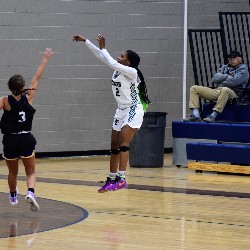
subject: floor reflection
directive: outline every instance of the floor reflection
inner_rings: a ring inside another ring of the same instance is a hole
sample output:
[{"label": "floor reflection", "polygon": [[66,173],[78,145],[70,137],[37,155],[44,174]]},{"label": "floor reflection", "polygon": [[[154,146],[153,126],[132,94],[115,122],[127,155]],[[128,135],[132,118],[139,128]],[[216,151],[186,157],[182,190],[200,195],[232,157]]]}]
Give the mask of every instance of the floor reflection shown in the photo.
[{"label": "floor reflection", "polygon": [[40,219],[38,218],[30,218],[30,220],[21,220],[16,219],[11,221],[11,223],[9,223],[9,227],[8,238],[9,236],[8,245],[8,250],[11,249],[16,249],[16,242],[15,238],[21,234],[18,235],[18,230],[19,230],[30,236],[26,241],[27,247],[29,250],[33,249],[34,242],[36,233],[39,231]]},{"label": "floor reflection", "polygon": [[36,233],[38,232],[40,223],[39,220],[34,220],[30,222],[29,228],[31,236],[26,242],[27,242],[27,249],[33,249],[33,246]]},{"label": "floor reflection", "polygon": [[17,222],[13,223],[11,223],[9,227],[9,237],[15,237],[17,234]]}]

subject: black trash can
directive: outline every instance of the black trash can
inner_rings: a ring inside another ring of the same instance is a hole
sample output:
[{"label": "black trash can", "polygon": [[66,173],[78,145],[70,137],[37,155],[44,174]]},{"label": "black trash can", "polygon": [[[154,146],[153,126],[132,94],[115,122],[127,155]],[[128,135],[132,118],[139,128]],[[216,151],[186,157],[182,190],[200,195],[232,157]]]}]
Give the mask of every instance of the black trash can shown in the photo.
[{"label": "black trash can", "polygon": [[165,136],[166,118],[167,112],[147,112],[144,116],[143,123],[141,127],[137,132],[131,142],[130,145],[129,161],[130,167],[151,167],[149,168],[163,167],[164,161],[164,144]]}]

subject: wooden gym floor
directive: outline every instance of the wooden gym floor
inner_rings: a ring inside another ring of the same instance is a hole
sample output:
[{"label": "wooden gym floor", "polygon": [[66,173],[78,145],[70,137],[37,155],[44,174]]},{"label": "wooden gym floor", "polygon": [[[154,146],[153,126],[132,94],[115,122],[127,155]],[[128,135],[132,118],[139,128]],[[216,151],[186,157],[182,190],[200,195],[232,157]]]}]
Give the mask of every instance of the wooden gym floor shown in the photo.
[{"label": "wooden gym floor", "polygon": [[7,170],[4,161],[0,161],[1,172],[0,179],[0,249],[18,249],[55,250],[59,249],[78,250],[131,250],[135,249],[146,250],[150,249],[155,250],[193,250],[197,249],[208,250],[243,250],[250,249],[250,185],[250,179],[248,175],[219,174],[212,172],[205,172],[198,174],[188,168],[178,168],[171,165],[172,155],[166,154],[163,168],[128,168],[127,175],[128,189],[100,194],[96,191],[101,184],[97,181],[104,180],[109,166],[109,156],[97,157],[57,159],[37,159],[37,184],[36,191],[40,208],[38,213],[31,212],[24,200],[26,192],[26,185],[24,171],[21,163],[18,183],[19,195],[19,202],[17,206],[10,206],[8,199]]}]

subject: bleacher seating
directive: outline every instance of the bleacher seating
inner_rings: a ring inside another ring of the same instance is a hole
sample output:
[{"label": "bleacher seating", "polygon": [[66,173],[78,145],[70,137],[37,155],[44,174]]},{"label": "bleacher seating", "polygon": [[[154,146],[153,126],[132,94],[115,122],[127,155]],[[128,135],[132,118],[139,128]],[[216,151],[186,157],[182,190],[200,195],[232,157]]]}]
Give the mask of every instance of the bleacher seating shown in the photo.
[{"label": "bleacher seating", "polygon": [[176,166],[187,165],[189,169],[223,172],[227,169],[227,172],[240,173],[246,173],[250,174],[250,128],[250,123],[216,123],[194,122],[172,121],[172,129],[174,141],[173,152],[173,162]]},{"label": "bleacher seating", "polygon": [[[172,121],[173,143],[173,163],[177,166],[186,165],[191,169],[198,171],[206,170],[207,171],[228,172],[250,174],[250,99],[247,95],[250,91],[246,88],[243,95],[233,102],[228,103],[222,113],[217,118],[216,123]],[[250,23],[250,12],[219,12],[220,29],[193,29],[189,30],[189,40],[193,67],[195,84],[204,86],[213,87],[211,81],[212,76],[222,64],[227,64],[227,54],[232,50],[238,50],[242,52],[243,56],[243,62],[248,65],[250,60],[250,35],[249,31]],[[203,118],[210,114],[215,103],[206,102],[201,103]]]},{"label": "bleacher seating", "polygon": [[[245,104],[239,103],[233,103],[235,104],[228,103],[225,107],[222,113],[218,114],[217,119],[217,121],[224,122],[242,122],[247,123],[245,122],[250,122],[250,107],[249,103]],[[212,110],[214,106],[214,103],[206,103],[204,104],[203,105],[203,116],[206,117],[212,113],[213,112]]]}]

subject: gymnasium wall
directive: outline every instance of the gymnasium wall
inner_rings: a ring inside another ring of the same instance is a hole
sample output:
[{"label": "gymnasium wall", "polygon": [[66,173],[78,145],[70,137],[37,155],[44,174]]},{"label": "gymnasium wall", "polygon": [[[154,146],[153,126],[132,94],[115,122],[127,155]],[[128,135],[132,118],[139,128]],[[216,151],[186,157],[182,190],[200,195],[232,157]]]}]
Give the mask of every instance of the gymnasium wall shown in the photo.
[{"label": "gymnasium wall", "polygon": [[[96,59],[82,43],[76,43],[72,41],[73,35],[80,33],[85,35],[91,40],[95,42],[96,36],[100,33],[106,37],[106,48],[115,59],[123,50],[130,49],[138,52],[141,57],[140,68],[144,75],[148,88],[148,92],[152,103],[149,108],[149,112],[168,112],[165,141],[165,148],[172,148],[171,121],[182,118],[182,75],[183,53],[183,22],[184,0],[125,0],[101,1],[97,0],[89,1],[73,0],[69,1],[61,0],[0,0],[0,96],[7,95],[8,91],[6,83],[13,74],[21,74],[25,77],[28,85],[36,70],[46,47],[52,47],[54,54],[47,66],[39,85],[34,101],[36,111],[33,127],[33,132],[38,142],[36,152],[49,152],[106,150],[110,148],[110,138],[112,121],[116,106],[111,90],[111,80],[112,70]],[[219,26],[218,11],[246,11],[250,9],[248,0],[189,0],[188,11],[188,28],[210,28]],[[187,93],[193,81],[193,75],[190,56],[188,52],[187,81]]]}]

